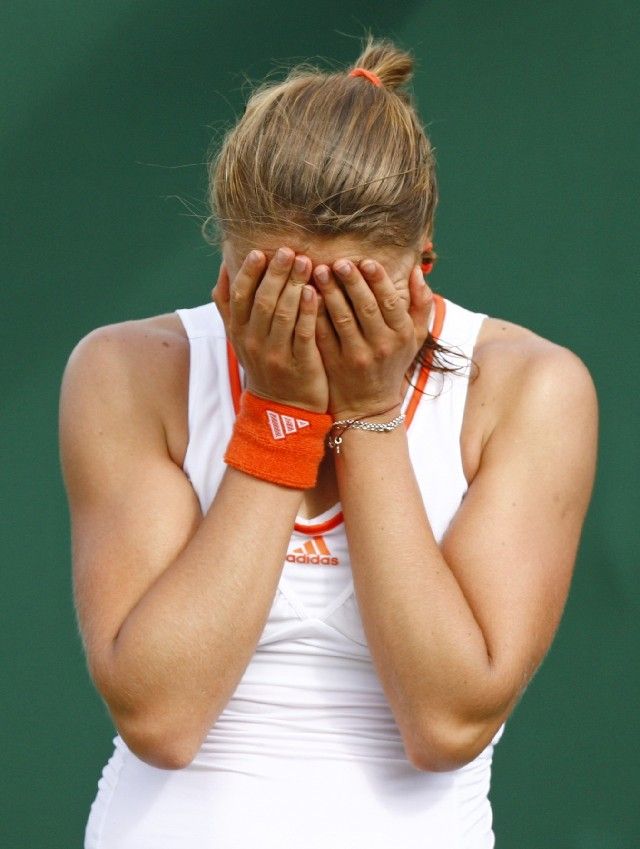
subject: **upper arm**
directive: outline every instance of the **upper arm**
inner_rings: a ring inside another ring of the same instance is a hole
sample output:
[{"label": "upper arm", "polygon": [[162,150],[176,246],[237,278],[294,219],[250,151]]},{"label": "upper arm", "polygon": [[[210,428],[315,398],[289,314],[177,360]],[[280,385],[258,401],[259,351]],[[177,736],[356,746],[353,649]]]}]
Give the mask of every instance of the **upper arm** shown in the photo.
[{"label": "upper arm", "polygon": [[141,372],[148,357],[145,346],[152,344],[130,323],[99,328],[86,336],[75,346],[66,366],[61,386],[59,430],[61,463],[69,503],[72,537],[73,585],[78,621],[90,671],[98,689],[109,700],[109,659],[114,640],[126,616],[193,535],[202,515],[189,480],[168,454],[163,422],[150,400],[153,392],[153,365]]},{"label": "upper arm", "polygon": [[591,493],[595,469],[597,432],[597,402],[593,382],[584,364],[567,349],[551,345],[536,353],[519,372],[495,426],[484,447],[478,470],[442,542],[441,551],[455,574],[484,635],[496,687],[493,709],[499,720],[505,718],[548,649],[560,619],[567,596],[581,531]]}]

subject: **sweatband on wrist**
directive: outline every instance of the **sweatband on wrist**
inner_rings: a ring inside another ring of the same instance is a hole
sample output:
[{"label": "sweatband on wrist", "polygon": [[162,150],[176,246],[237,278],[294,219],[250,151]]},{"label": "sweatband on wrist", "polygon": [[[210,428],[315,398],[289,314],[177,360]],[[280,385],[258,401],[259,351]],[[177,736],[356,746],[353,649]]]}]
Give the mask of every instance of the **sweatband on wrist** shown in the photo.
[{"label": "sweatband on wrist", "polygon": [[261,398],[246,390],[242,394],[233,433],[224,456],[225,463],[248,474],[274,483],[299,489],[307,489],[315,486],[319,465],[325,451],[325,437],[332,425],[332,415],[313,412]]}]

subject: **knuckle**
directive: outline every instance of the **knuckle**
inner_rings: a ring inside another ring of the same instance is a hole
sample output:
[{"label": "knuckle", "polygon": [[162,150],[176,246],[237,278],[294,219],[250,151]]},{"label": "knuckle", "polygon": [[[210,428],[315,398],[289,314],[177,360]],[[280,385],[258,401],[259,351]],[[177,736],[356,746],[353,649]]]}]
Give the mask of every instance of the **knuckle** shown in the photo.
[{"label": "knuckle", "polygon": [[385,359],[391,356],[393,349],[392,344],[388,341],[382,341],[377,344],[376,349],[376,354],[378,359]]},{"label": "knuckle", "polygon": [[392,310],[396,308],[399,302],[400,298],[399,293],[395,292],[384,297],[383,302],[384,307],[389,310]]},{"label": "knuckle", "polygon": [[308,327],[303,326],[303,327],[298,326],[296,329],[296,335],[299,340],[303,342],[309,342],[315,338],[315,333],[313,329]]},{"label": "knuckle", "polygon": [[362,351],[356,351],[352,356],[352,363],[353,367],[357,370],[366,370],[370,363],[370,357],[366,352]]},{"label": "knuckle", "polygon": [[370,318],[374,317],[378,312],[378,304],[374,301],[367,301],[362,308],[362,312],[365,317]]},{"label": "knuckle", "polygon": [[270,299],[269,299],[263,295],[257,295],[254,300],[254,306],[258,313],[262,315],[270,315],[273,311],[273,304]]},{"label": "knuckle", "polygon": [[413,326],[411,322],[407,322],[402,326],[398,332],[401,342],[408,342],[414,338],[414,330]]},{"label": "knuckle", "polygon": [[334,319],[334,323],[339,327],[343,329],[348,329],[353,326],[353,317],[347,313],[343,313]]},{"label": "knuckle", "polygon": [[292,320],[293,316],[291,312],[281,308],[279,308],[274,312],[273,317],[274,321],[280,324],[287,324]]}]

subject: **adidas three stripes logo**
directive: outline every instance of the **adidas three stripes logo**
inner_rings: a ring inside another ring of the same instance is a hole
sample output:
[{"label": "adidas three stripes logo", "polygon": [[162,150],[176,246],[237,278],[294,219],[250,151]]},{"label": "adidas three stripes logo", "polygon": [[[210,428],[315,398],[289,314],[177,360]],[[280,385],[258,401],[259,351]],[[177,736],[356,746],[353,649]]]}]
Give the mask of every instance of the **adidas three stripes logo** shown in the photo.
[{"label": "adidas three stripes logo", "polygon": [[304,564],[335,565],[339,564],[339,558],[333,555],[329,549],[325,540],[322,536],[315,536],[307,541],[301,546],[292,550],[286,557],[286,561],[293,563]]},{"label": "adidas three stripes logo", "polygon": [[266,412],[270,428],[274,439],[278,440],[286,438],[286,436],[294,433],[303,428],[310,426],[310,422],[306,420],[277,413],[271,410],[267,410]]}]

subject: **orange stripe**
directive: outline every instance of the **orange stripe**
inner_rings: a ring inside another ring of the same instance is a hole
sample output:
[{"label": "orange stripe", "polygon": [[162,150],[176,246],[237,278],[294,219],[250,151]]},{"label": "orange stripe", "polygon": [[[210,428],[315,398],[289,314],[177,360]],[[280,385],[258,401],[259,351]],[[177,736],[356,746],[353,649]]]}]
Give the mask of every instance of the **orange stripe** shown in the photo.
[{"label": "orange stripe", "polygon": [[238,362],[233,348],[228,338],[227,341],[227,359],[229,379],[235,415],[238,414],[240,407],[240,400],[242,389]]},{"label": "orange stripe", "polygon": [[310,540],[305,543],[303,547],[305,552],[309,554],[315,554],[316,552],[312,540]]},{"label": "orange stripe", "polygon": [[304,534],[313,536],[326,533],[336,527],[343,522],[343,514],[341,511],[332,518],[322,523],[311,525],[301,524],[297,521],[294,526],[295,530]]},{"label": "orange stripe", "polygon": [[330,555],[330,552],[324,540],[321,536],[317,536],[313,538],[316,545],[316,547],[320,554],[325,555]]},{"label": "orange stripe", "polygon": [[[420,372],[406,411],[405,426],[408,429],[413,419],[415,412],[422,397],[429,376],[433,355],[431,350],[429,350]],[[434,305],[435,309],[434,322],[432,333],[433,338],[437,341],[442,330],[445,314],[445,305],[444,300],[441,295],[434,293]]]}]

